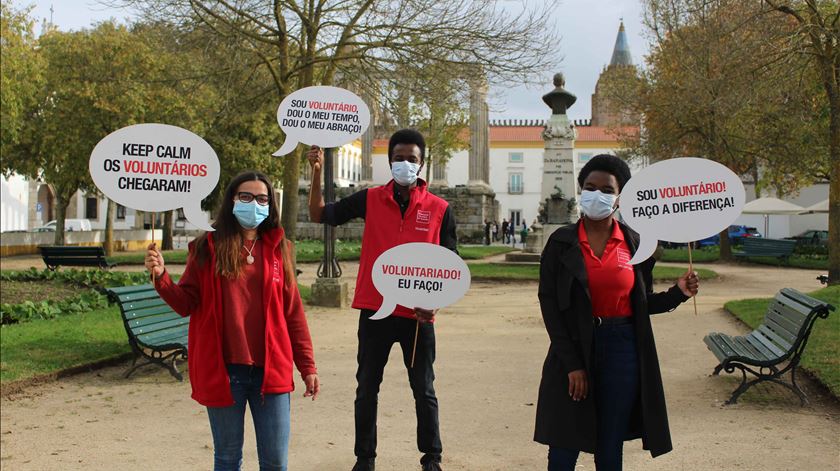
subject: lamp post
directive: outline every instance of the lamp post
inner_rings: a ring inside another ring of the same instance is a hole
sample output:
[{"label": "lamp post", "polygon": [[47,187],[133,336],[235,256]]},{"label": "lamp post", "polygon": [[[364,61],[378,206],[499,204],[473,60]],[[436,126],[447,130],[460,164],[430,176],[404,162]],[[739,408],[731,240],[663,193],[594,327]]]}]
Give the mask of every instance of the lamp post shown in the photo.
[{"label": "lamp post", "polygon": [[[340,278],[342,273],[341,268],[335,255],[335,229],[331,224],[324,223],[324,247],[323,256],[317,272],[317,278]],[[324,179],[324,199],[327,204],[335,202],[335,198],[333,164],[333,148],[324,148],[324,167],[323,171]]]},{"label": "lamp post", "polygon": [[[324,223],[324,249],[323,257],[317,271],[317,277],[311,291],[311,303],[315,305],[333,307],[346,307],[348,299],[348,288],[347,283],[341,280],[342,271],[335,256],[335,230],[333,226]],[[333,155],[334,149],[325,147],[324,152],[323,174],[324,178],[324,199],[327,204],[334,202],[335,198],[333,165],[334,159]]]}]

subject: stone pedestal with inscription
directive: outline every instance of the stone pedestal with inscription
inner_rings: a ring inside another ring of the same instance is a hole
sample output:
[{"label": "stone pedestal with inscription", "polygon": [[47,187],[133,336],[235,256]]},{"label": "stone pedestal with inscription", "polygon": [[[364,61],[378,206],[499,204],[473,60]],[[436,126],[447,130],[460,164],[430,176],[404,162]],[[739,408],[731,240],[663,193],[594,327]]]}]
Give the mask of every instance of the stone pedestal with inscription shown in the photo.
[{"label": "stone pedestal with inscription", "polygon": [[548,121],[542,135],[545,143],[544,161],[541,191],[541,215],[544,215],[544,222],[552,224],[567,224],[577,220],[578,212],[576,201],[577,188],[573,149],[575,140],[574,131],[570,121],[566,115],[552,115]]}]

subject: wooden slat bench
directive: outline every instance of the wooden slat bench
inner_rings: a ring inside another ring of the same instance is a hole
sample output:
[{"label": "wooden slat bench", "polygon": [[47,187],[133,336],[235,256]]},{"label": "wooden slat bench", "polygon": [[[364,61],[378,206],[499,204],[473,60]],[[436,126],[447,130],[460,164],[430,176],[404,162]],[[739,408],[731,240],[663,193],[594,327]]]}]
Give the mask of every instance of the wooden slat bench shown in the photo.
[{"label": "wooden slat bench", "polygon": [[39,246],[40,253],[47,268],[54,271],[60,266],[91,266],[106,269],[111,268],[117,264],[107,261],[103,247],[99,246]]},{"label": "wooden slat bench", "polygon": [[796,240],[780,239],[773,239],[753,237],[743,238],[740,252],[734,252],[733,254],[738,257],[753,257],[757,256],[776,257],[787,259],[793,252],[796,246]]},{"label": "wooden slat bench", "polygon": [[[757,329],[745,336],[732,336],[714,332],[707,335],[703,340],[720,363],[714,368],[713,375],[718,375],[722,369],[731,374],[736,368],[741,370],[742,382],[729,399],[726,404],[735,404],[739,396],[752,386],[762,381],[770,381],[784,386],[796,393],[803,405],[807,403],[807,398],[796,382],[795,373],[813,327],[817,318],[826,318],[836,307],[808,296],[794,289],[784,288],[778,293],[769,306],[764,319]],[[780,379],[787,371],[791,371],[791,384]],[[757,377],[747,382],[747,372]]]},{"label": "wooden slat bench", "polygon": [[[134,354],[134,359],[131,367],[125,374],[126,379],[137,369],[148,364],[155,363],[167,369],[178,381],[183,381],[183,377],[177,368],[177,360],[187,360],[187,348],[189,317],[182,317],[171,309],[160,297],[151,284],[110,288],[106,290],[110,299],[119,305],[130,345]],[[137,364],[138,358],[144,358],[145,362]]]}]

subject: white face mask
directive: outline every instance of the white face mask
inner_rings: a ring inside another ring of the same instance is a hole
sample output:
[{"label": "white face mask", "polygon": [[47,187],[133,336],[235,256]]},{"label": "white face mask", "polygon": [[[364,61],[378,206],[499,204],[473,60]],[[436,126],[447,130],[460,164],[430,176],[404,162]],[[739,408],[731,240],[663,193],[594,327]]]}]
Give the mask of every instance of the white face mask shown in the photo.
[{"label": "white face mask", "polygon": [[579,205],[582,212],[585,216],[592,220],[599,221],[607,218],[615,211],[614,207],[617,199],[617,195],[604,194],[599,190],[591,191],[587,190],[583,190],[580,197],[580,201]]},{"label": "white face mask", "polygon": [[410,186],[418,179],[418,172],[420,168],[420,164],[408,162],[409,161],[394,161],[391,165],[392,175],[396,183],[402,186]]}]

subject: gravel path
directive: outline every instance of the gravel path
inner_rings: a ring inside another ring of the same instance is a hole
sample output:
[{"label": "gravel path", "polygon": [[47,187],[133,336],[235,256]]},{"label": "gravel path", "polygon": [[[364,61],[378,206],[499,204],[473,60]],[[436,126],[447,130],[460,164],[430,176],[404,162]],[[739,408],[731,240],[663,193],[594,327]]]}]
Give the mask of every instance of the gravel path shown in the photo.
[{"label": "gravel path", "polygon": [[[840,408],[835,400],[821,396],[818,388],[804,382],[812,404],[801,408],[796,398],[786,390],[770,384],[745,394],[737,406],[721,405],[738,383],[734,377],[708,377],[716,361],[701,340],[708,331],[741,332],[747,330],[721,309],[725,300],[770,296],[783,286],[808,291],[820,288],[814,270],[718,265],[709,266],[722,277],[702,284],[697,317],[690,302],[671,314],[655,316],[654,325],[666,392],[675,451],[653,460],[636,440],[625,445],[626,469],[679,470],[837,470],[840,464]],[[0,405],[0,464],[4,470],[211,469],[212,443],[205,409],[191,400],[189,382],[179,383],[159,368],[146,368],[128,380],[122,379],[127,364],[67,378],[3,399]],[[440,314],[437,326],[437,388],[440,404],[445,470],[545,470],[546,448],[531,441],[540,369],[548,344],[536,298],[536,283],[475,283],[466,298]],[[313,404],[295,391],[292,404],[291,470],[349,471],[353,462],[353,410],[357,315],[355,311],[309,307],[308,312],[324,392]],[[414,433],[415,421],[411,394],[397,346],[393,351],[380,394],[378,470],[418,470]],[[244,469],[257,469],[252,427],[248,418]],[[342,264],[352,289],[357,264]],[[306,264],[301,282],[312,282],[316,266]],[[591,455],[582,455],[578,469],[594,470]]]}]

